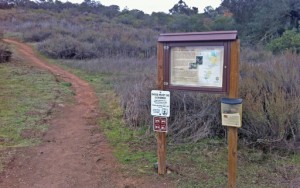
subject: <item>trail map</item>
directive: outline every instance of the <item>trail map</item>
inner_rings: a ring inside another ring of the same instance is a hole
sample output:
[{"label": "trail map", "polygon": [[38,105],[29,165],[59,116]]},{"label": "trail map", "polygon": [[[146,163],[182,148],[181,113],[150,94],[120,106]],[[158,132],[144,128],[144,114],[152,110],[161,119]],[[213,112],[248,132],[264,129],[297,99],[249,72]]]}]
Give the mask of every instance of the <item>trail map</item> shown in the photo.
[{"label": "trail map", "polygon": [[173,47],[171,50],[171,75],[170,80],[172,85],[180,85],[200,87],[222,87],[223,79],[224,50],[223,46],[194,46],[190,47]]}]

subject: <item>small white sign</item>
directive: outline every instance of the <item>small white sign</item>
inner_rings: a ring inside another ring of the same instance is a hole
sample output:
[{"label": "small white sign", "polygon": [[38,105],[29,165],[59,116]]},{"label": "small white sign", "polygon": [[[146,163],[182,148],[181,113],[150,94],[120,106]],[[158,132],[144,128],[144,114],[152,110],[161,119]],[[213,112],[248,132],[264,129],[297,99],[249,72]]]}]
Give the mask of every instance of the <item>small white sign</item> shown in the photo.
[{"label": "small white sign", "polygon": [[240,127],[241,127],[241,121],[240,114],[238,113],[228,114],[224,113],[223,115],[222,113],[222,125],[225,126]]},{"label": "small white sign", "polygon": [[151,115],[154,116],[169,117],[170,115],[170,93],[169,91],[153,90],[151,92]]}]

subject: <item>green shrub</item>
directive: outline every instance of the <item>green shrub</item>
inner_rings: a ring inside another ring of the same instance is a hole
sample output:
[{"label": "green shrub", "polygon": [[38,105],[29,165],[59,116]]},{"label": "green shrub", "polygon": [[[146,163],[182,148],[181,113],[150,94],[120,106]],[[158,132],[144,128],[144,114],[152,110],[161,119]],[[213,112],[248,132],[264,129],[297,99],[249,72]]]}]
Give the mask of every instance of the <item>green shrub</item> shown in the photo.
[{"label": "green shrub", "polygon": [[295,30],[288,30],[284,32],[282,36],[271,41],[267,46],[272,52],[276,53],[288,50],[291,50],[297,53],[300,53],[300,33]]}]

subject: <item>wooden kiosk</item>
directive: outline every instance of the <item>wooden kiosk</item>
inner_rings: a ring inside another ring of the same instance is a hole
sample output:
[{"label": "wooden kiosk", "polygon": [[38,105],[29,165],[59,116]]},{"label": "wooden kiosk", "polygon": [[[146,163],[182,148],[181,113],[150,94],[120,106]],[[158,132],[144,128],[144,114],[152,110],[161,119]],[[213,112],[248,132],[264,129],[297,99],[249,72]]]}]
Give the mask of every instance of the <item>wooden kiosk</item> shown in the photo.
[{"label": "wooden kiosk", "polygon": [[[239,68],[239,60],[240,44],[238,38],[237,31],[218,31],[216,32],[203,32],[181,33],[175,33],[161,34],[158,39],[157,46],[157,62],[158,72],[157,85],[159,90],[165,90],[170,91],[175,90],[196,91],[206,93],[218,93],[227,94],[228,98],[238,98]],[[228,187],[236,187],[237,150],[237,127],[228,127],[228,178]],[[166,132],[157,132],[158,154],[158,174],[166,174]]]}]

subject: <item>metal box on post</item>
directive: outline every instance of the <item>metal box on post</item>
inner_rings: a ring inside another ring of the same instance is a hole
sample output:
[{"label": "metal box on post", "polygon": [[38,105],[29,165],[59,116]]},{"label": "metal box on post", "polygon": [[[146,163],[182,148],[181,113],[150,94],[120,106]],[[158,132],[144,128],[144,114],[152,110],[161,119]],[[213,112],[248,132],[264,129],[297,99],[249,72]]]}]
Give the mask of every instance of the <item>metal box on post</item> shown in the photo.
[{"label": "metal box on post", "polygon": [[242,125],[242,99],[226,98],[222,98],[221,101],[221,108],[222,124],[223,126],[238,127],[240,128]]}]

